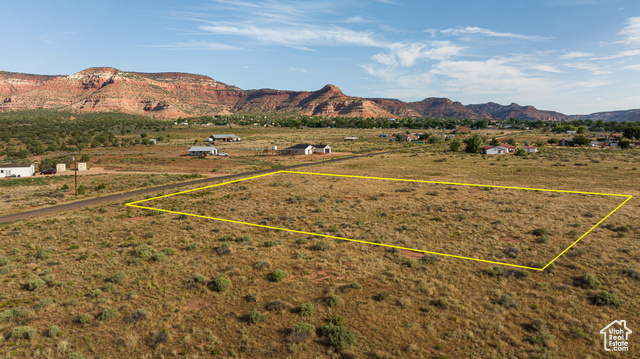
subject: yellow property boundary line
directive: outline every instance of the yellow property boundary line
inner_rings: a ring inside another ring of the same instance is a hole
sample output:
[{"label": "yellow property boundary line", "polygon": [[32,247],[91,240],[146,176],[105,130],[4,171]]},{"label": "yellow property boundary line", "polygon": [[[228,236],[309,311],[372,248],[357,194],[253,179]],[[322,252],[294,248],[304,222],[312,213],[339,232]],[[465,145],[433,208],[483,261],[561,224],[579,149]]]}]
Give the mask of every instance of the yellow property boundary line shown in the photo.
[{"label": "yellow property boundary line", "polygon": [[[269,173],[226,182],[159,196],[127,203],[125,205],[131,207],[177,214],[209,219],[270,229],[343,240],[411,251],[469,260],[527,269],[531,270],[542,271],[550,265],[586,236],[631,199],[632,195],[562,190],[545,189],[521,187],[463,183],[390,178],[363,176],[319,173],[292,171],[275,171]],[[285,173],[324,176],[355,178],[421,183],[442,184],[468,186],[526,190],[595,195],[623,197],[627,198],[612,211],[554,258],[542,268],[538,268],[507,263],[437,252],[409,248],[342,237],[302,231],[270,226],[233,220],[206,216],[138,205],[140,203],[215,187],[262,177],[273,175],[279,173]]]}]

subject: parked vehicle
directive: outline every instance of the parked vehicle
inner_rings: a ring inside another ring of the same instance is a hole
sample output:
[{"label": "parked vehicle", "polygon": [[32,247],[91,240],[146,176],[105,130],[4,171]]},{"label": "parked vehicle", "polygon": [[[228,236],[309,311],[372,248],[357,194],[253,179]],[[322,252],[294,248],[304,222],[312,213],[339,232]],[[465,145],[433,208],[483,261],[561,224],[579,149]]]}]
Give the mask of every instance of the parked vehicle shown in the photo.
[{"label": "parked vehicle", "polygon": [[221,152],[216,155],[220,156],[227,156],[229,155],[225,152]]},{"label": "parked vehicle", "polygon": [[40,172],[41,175],[52,174],[56,174],[57,172],[57,170],[55,169],[48,169]]}]

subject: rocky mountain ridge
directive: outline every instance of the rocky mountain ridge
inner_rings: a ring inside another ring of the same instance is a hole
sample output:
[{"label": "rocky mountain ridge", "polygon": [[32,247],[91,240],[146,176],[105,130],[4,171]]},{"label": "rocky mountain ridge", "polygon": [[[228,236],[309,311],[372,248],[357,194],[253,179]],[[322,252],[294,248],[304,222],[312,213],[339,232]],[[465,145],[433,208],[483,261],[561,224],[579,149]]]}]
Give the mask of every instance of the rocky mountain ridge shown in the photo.
[{"label": "rocky mountain ridge", "polygon": [[429,98],[414,102],[405,102],[394,99],[361,98],[345,95],[336,85],[327,85],[318,91],[291,91],[267,89],[245,90],[219,82],[207,76],[176,72],[158,73],[126,72],[111,67],[94,67],[69,75],[35,75],[0,71],[0,110],[41,109],[68,109],[80,111],[117,111],[163,118],[169,118],[240,113],[279,113],[336,117],[413,117],[417,116],[480,119],[502,119],[517,118],[530,120],[561,121],[583,118],[621,120],[629,118],[640,121],[640,110],[619,111],[600,114],[604,117],[595,117],[591,115],[571,116],[552,111],[541,111],[532,106],[521,106],[515,103],[505,106],[493,103],[466,105],[444,98]]}]

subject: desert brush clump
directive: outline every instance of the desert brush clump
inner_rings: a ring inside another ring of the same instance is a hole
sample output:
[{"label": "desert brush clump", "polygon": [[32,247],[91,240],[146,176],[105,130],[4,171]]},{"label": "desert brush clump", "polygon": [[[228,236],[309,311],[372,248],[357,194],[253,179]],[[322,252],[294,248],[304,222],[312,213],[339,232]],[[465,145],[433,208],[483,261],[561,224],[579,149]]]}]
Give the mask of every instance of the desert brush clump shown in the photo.
[{"label": "desert brush clump", "polygon": [[103,321],[107,321],[113,319],[117,316],[118,313],[116,309],[105,309],[96,315],[96,319]]},{"label": "desert brush clump", "polygon": [[142,244],[138,246],[132,252],[133,255],[143,261],[156,261],[161,262],[166,260],[166,255],[163,251],[158,252],[152,247],[147,244]]},{"label": "desert brush clump", "polygon": [[127,273],[123,271],[116,271],[111,277],[107,279],[107,281],[112,283],[119,284],[127,277]]},{"label": "desert brush clump", "polygon": [[132,312],[124,317],[124,321],[128,323],[134,323],[148,319],[147,318],[147,312],[143,309],[142,309]]},{"label": "desert brush clump", "polygon": [[315,312],[315,308],[313,304],[309,302],[302,304],[297,310],[300,315],[304,317],[312,316]]},{"label": "desert brush clump", "polygon": [[218,292],[223,292],[228,289],[231,283],[232,282],[228,279],[222,274],[217,274],[215,278],[210,282],[209,281],[208,287],[212,290]]},{"label": "desert brush clump", "polygon": [[288,272],[284,270],[278,269],[277,269],[271,273],[270,276],[270,280],[274,282],[280,282],[287,278],[288,276]]},{"label": "desert brush clump", "polygon": [[285,311],[291,308],[291,305],[288,303],[278,299],[270,302],[265,305],[265,309],[269,311]]},{"label": "desert brush clump", "polygon": [[322,337],[322,342],[327,345],[335,348],[339,350],[345,350],[355,343],[355,336],[350,330],[343,326],[339,326],[331,323],[326,323],[328,324],[323,325],[319,330]]},{"label": "desert brush clump", "polygon": [[54,325],[55,326],[51,326],[47,332],[47,336],[53,338],[59,336],[62,332],[62,330],[58,327]]},{"label": "desert brush clump", "polygon": [[585,273],[585,274],[577,278],[576,279],[576,284],[581,287],[583,288],[590,289],[594,289],[598,288],[602,286],[601,282],[592,274],[590,273]]},{"label": "desert brush clump", "polygon": [[29,280],[23,284],[23,288],[29,291],[34,291],[45,286],[46,282],[43,280],[38,278],[38,279]]},{"label": "desert brush clump", "polygon": [[293,326],[287,338],[287,342],[296,344],[307,340],[311,338],[315,335],[316,329],[314,325],[303,322],[299,322]]},{"label": "desert brush clump", "polygon": [[620,301],[617,295],[618,294],[608,292],[603,290],[599,292],[592,297],[592,301],[595,305],[604,306],[606,305],[611,306],[620,306]]},{"label": "desert brush clump", "polygon": [[246,321],[251,324],[256,324],[265,320],[266,320],[266,315],[261,313],[258,311],[254,309],[245,317]]},{"label": "desert brush clump", "polygon": [[18,327],[14,329],[11,333],[11,337],[30,340],[30,339],[34,338],[36,334],[36,330],[26,326],[22,327]]}]

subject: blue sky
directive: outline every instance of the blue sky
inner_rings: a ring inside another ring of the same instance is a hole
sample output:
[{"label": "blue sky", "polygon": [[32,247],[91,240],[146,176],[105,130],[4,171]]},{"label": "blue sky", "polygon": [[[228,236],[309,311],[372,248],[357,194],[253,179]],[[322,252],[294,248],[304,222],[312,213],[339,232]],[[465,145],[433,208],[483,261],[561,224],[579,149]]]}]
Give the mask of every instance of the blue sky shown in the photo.
[{"label": "blue sky", "polygon": [[364,97],[385,97],[413,101],[429,97],[446,97],[466,104],[492,101],[502,104],[517,103],[570,114],[585,114],[598,111],[640,108],[640,0],[490,0],[404,1],[400,0],[250,1],[215,0],[201,1],[68,1],[22,0],[3,4],[0,28],[0,70],[44,74],[72,74],[88,67],[108,66],[127,71],[159,72],[172,71],[202,74],[243,89],[270,88],[289,90],[316,90],[329,83],[339,86],[345,94]]}]

